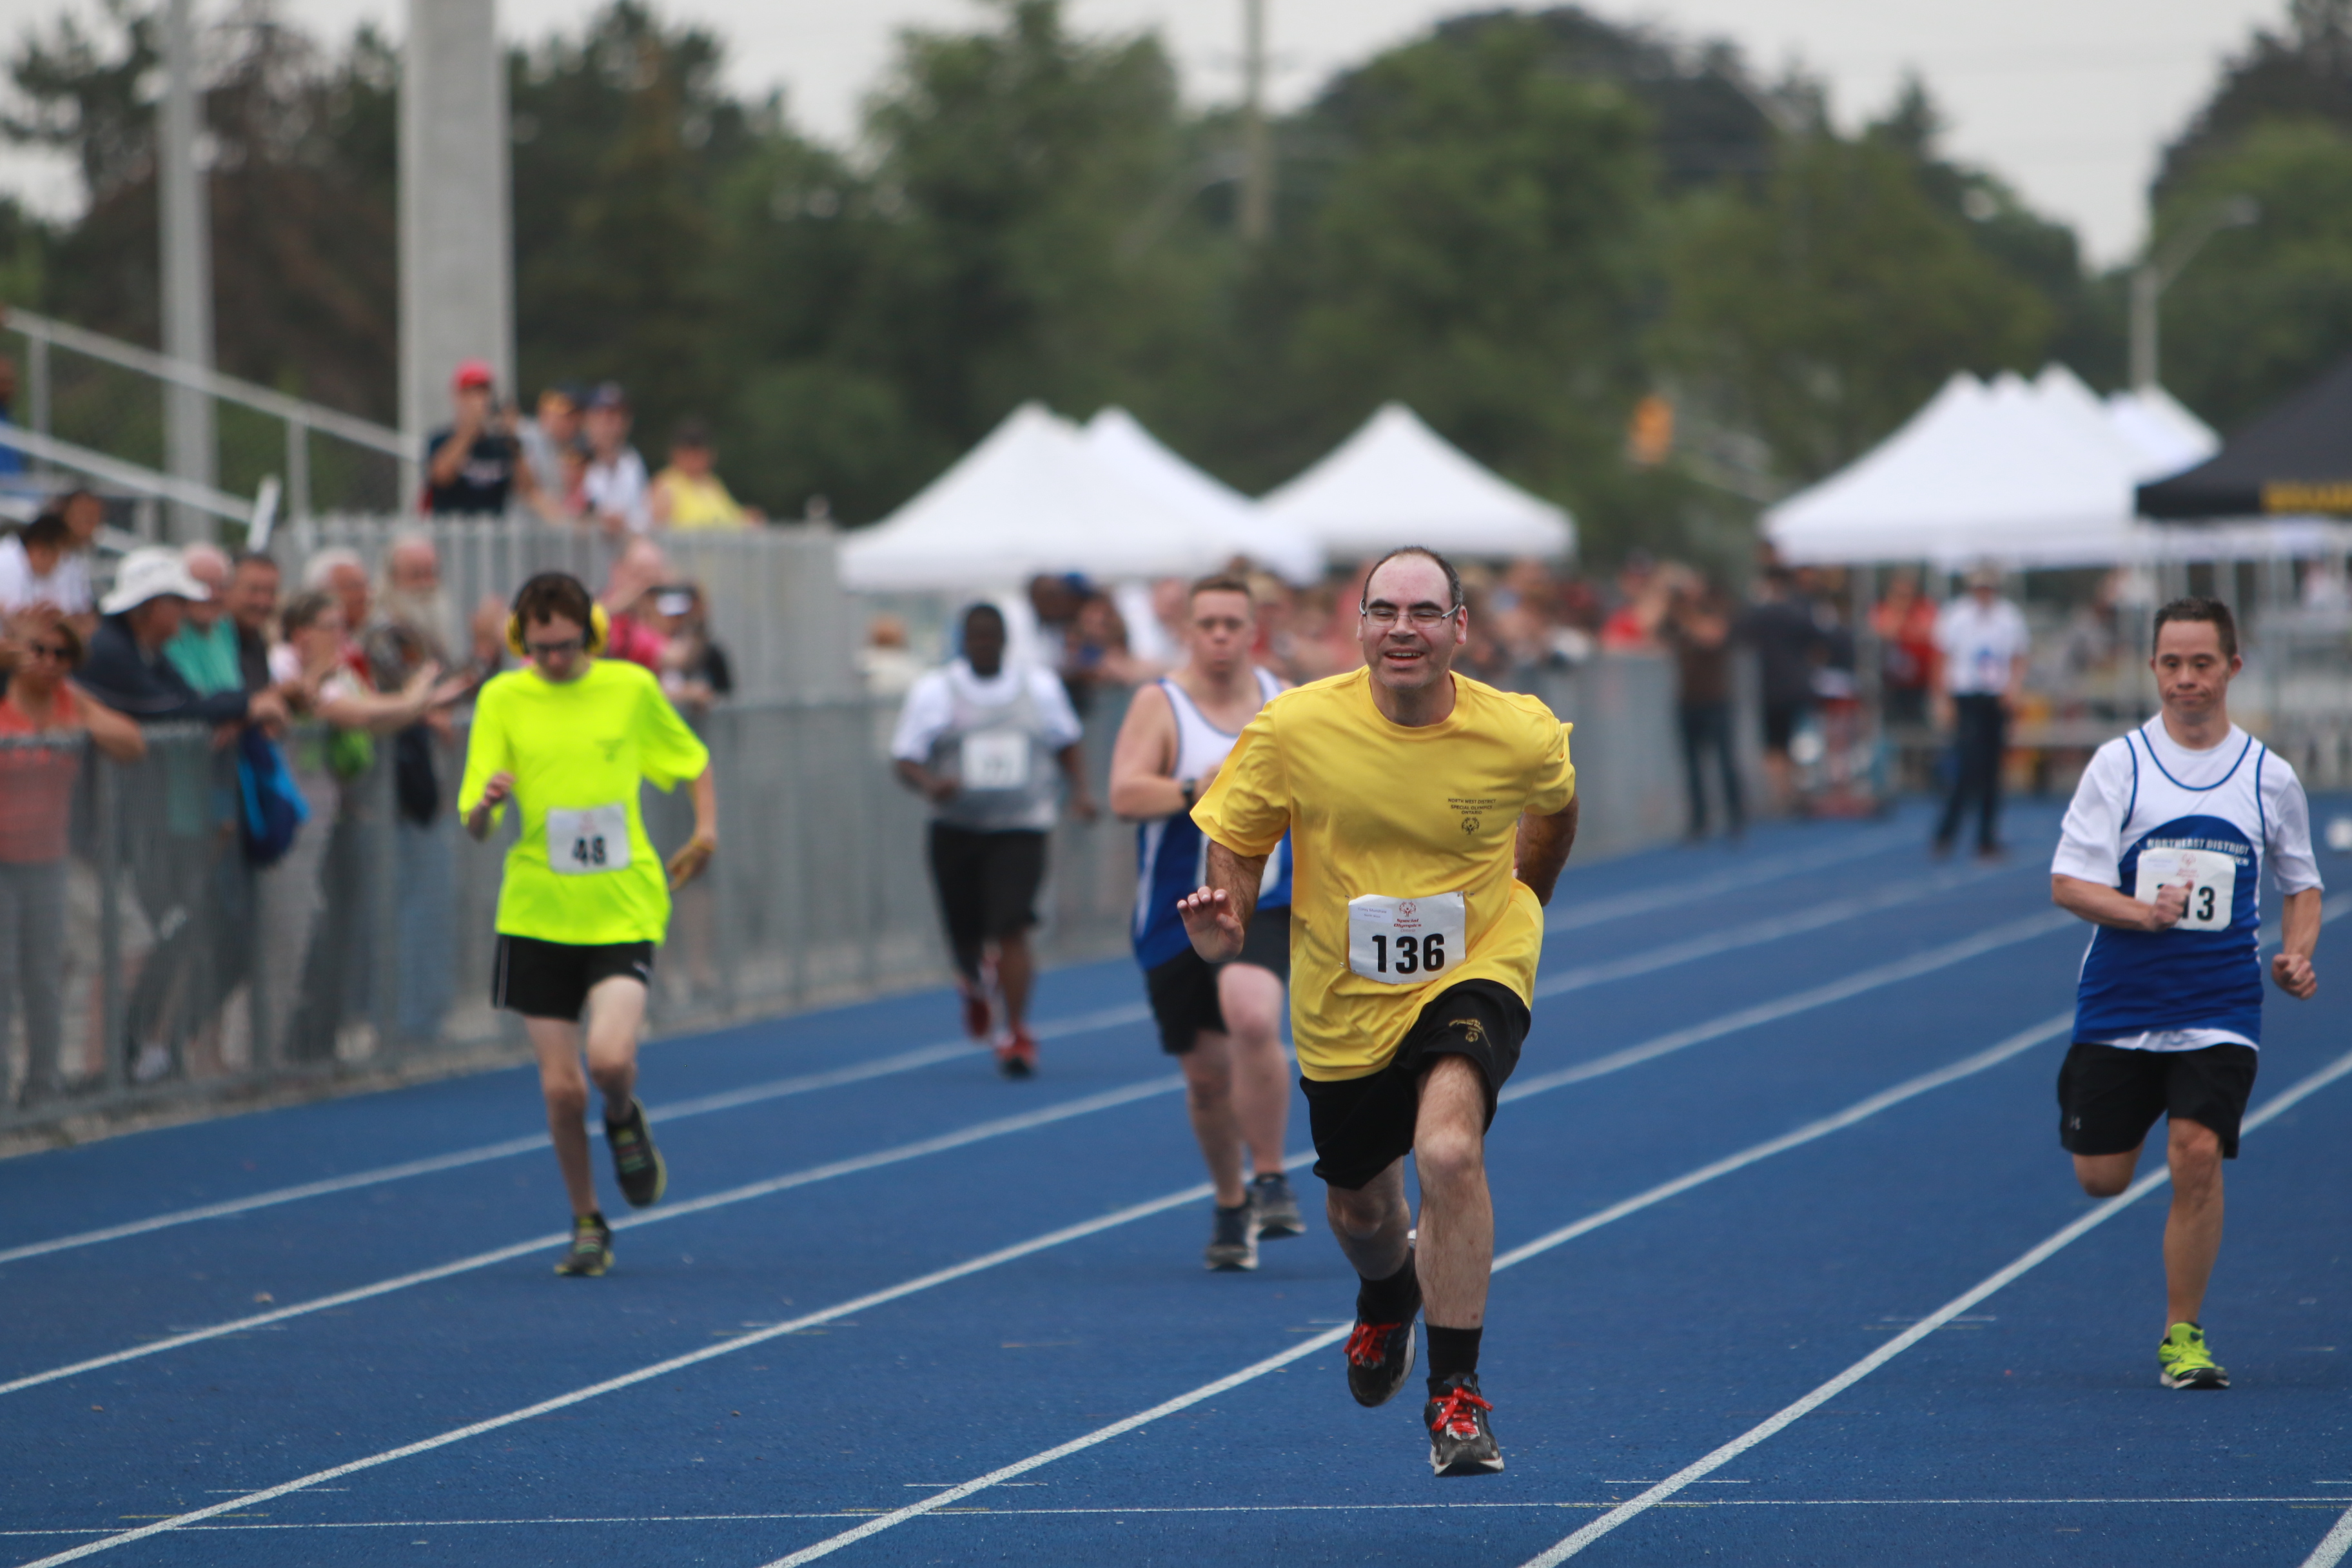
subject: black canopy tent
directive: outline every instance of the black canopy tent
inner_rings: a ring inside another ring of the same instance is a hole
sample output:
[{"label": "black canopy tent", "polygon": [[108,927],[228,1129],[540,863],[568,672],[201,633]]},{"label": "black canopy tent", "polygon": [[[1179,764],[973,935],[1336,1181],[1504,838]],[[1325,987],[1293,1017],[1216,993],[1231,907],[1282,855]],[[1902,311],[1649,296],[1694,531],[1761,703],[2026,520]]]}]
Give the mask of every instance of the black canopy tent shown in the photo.
[{"label": "black canopy tent", "polygon": [[2212,458],[2178,474],[2137,488],[2138,514],[2162,522],[2285,516],[2352,516],[2352,356],[2347,356],[2327,374],[2233,434]]}]

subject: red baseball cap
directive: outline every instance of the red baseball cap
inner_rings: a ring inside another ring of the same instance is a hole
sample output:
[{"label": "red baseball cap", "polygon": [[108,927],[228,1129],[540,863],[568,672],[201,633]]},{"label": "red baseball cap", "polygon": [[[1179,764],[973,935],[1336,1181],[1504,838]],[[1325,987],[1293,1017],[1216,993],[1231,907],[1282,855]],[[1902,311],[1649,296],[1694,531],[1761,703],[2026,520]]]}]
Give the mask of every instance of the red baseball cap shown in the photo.
[{"label": "red baseball cap", "polygon": [[475,387],[492,387],[496,382],[492,368],[488,362],[478,358],[462,361],[454,374],[453,384],[456,389],[464,390]]}]

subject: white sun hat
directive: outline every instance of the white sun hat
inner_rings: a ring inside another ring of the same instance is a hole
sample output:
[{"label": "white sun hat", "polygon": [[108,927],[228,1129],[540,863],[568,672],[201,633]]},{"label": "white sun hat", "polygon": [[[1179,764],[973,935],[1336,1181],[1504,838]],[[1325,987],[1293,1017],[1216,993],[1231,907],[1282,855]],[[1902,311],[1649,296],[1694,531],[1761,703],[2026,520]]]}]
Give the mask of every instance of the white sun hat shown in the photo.
[{"label": "white sun hat", "polygon": [[102,600],[99,609],[107,616],[123,613],[158,596],[174,595],[192,601],[208,601],[209,590],[188,572],[179,550],[163,547],[144,547],[130,552],[121,561],[113,589]]}]

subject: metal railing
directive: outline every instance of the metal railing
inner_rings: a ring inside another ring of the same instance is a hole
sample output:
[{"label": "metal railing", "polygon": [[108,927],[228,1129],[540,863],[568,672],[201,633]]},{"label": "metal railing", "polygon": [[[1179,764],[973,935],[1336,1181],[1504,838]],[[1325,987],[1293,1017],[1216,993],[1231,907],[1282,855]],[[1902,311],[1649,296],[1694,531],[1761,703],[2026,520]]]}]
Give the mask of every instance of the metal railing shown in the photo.
[{"label": "metal railing", "polygon": [[[218,420],[223,490],[257,492],[264,476],[280,476],[289,515],[308,518],[320,505],[364,510],[402,505],[409,475],[422,458],[417,443],[395,429],[26,310],[10,308],[0,321],[0,339],[20,337],[25,368],[22,425],[27,431],[147,470],[163,470],[163,390],[181,386],[211,397],[224,416]],[[67,455],[33,452],[35,458],[96,474]]]},{"label": "metal railing", "polygon": [[[78,739],[0,740],[0,846],[22,855],[24,816],[62,788],[68,809],[51,857],[0,867],[0,1132],[25,1133],[177,1102],[227,1104],[266,1094],[520,1058],[520,1026],[489,1003],[494,919],[505,841],[474,844],[450,816],[464,738],[436,752],[444,809],[425,825],[401,817],[388,740],[365,748],[299,731],[285,750],[312,814],[285,858],[259,869],[248,864],[236,835],[235,755],[202,726],[151,727],[146,759],[124,766],[85,753]],[[721,707],[696,722],[712,750],[723,849],[707,876],[679,895],[655,975],[648,1017],[658,1031],[782,1012],[941,982],[949,974],[925,860],[927,808],[891,778],[885,753],[898,703],[862,698]],[[1584,807],[1580,858],[1670,838],[1682,824],[1668,668],[1654,659],[1607,659],[1542,678],[1547,700],[1579,723],[1576,748]],[[1133,827],[1109,819],[1056,828],[1041,906],[1040,955],[1051,963],[1111,956],[1126,952],[1135,883]],[[1103,692],[1087,716],[1087,751],[1098,795],[1126,699]],[[648,834],[665,850],[688,837],[691,811],[682,791],[645,795]]]}]

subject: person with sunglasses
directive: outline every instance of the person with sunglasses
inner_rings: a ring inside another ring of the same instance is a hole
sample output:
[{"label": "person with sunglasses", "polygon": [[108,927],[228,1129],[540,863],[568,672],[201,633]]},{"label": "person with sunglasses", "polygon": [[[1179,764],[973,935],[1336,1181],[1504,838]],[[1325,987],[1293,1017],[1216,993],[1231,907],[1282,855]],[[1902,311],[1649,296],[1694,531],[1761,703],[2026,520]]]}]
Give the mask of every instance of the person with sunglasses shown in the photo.
[{"label": "person with sunglasses", "polygon": [[74,689],[68,679],[80,659],[81,641],[69,623],[56,614],[34,610],[17,616],[9,630],[19,658],[0,702],[0,1037],[9,1030],[9,997],[17,997],[25,1023],[28,1060],[19,1102],[27,1102],[61,1092],[68,827],[84,735],[105,755],[117,763],[133,763],[145,756],[145,737],[136,723]]},{"label": "person with sunglasses", "polygon": [[[520,834],[506,856],[497,917],[493,1005],[521,1015],[538,1059],[551,1133],[574,1217],[572,1241],[555,1272],[576,1277],[603,1275],[612,1263],[611,1231],[597,1204],[584,1121],[590,1078],[603,1095],[606,1135],[622,1194],[634,1207],[650,1206],[663,1196],[667,1174],[635,1093],[637,1033],[646,1007],[655,948],[666,936],[672,892],[703,871],[717,849],[717,801],[708,751],[663,695],[652,671],[624,659],[603,658],[607,616],[576,578],[551,572],[530,578],[516,595],[505,633],[509,649],[527,663],[487,682],[477,701],[457,807],[469,835],[484,840],[509,801],[520,810]],[[691,839],[663,866],[640,818],[640,784],[648,781],[665,790],[689,782],[696,822]]]},{"label": "person with sunglasses", "polygon": [[[1243,953],[1268,857],[1287,833],[1293,845],[1291,1022],[1331,1229],[1360,1280],[1347,1359],[1350,1393],[1372,1407],[1395,1394],[1413,1365],[1413,1320],[1427,1309],[1428,1399],[1422,1413],[1437,1476],[1475,1476],[1504,1468],[1476,1373],[1494,1240],[1483,1141],[1525,1037],[1547,904],[1574,838],[1579,814],[1567,726],[1533,697],[1507,693],[1453,672],[1468,620],[1458,573],[1436,552],[1412,546],[1384,556],[1366,577],[1358,629],[1366,668],[1306,685],[1268,700],[1245,727],[1192,816],[1208,838],[1205,883],[1178,905],[1195,952],[1213,964]],[[1402,1173],[1412,1153],[1423,1194],[1417,1245]]]}]

